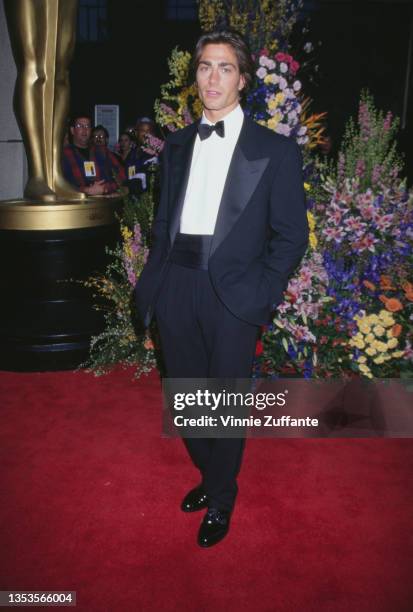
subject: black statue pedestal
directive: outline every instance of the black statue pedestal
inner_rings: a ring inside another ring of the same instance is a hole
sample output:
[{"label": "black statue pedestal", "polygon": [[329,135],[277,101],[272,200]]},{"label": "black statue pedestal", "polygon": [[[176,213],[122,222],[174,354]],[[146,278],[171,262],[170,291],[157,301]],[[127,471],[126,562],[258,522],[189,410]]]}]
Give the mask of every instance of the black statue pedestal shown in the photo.
[{"label": "black statue pedestal", "polygon": [[[114,213],[120,204],[119,200],[96,200],[83,203],[35,206],[24,201],[2,202],[0,208],[0,369],[22,371],[44,371],[76,368],[88,357],[90,338],[104,330],[102,313],[94,309],[91,291],[78,283],[69,280],[84,280],[96,272],[103,272],[107,263],[105,246],[113,246],[119,238],[119,228]],[[30,225],[36,229],[27,229]]]}]

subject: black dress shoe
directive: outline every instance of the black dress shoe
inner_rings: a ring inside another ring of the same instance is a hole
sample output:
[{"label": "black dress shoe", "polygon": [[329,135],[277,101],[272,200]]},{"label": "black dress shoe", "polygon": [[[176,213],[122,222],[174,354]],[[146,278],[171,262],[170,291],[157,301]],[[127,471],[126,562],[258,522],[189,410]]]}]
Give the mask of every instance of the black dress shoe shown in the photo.
[{"label": "black dress shoe", "polygon": [[198,544],[202,547],[208,547],[212,546],[220,541],[225,537],[229,530],[230,518],[231,513],[228,511],[220,510],[213,508],[209,508],[201,524],[198,535]]},{"label": "black dress shoe", "polygon": [[193,512],[198,511],[204,509],[208,507],[208,499],[206,494],[204,490],[200,484],[199,486],[191,490],[185,497],[182,502],[181,507],[182,511],[187,512]]}]

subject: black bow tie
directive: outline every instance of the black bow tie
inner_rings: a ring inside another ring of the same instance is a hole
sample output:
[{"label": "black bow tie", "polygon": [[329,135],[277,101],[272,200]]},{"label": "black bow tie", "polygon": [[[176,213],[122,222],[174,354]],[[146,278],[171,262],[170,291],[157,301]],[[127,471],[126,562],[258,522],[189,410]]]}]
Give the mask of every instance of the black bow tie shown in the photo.
[{"label": "black bow tie", "polygon": [[198,126],[198,131],[201,141],[209,137],[214,130],[217,134],[217,135],[223,138],[225,136],[224,121],[222,120],[213,125],[211,125],[204,123],[200,123]]}]

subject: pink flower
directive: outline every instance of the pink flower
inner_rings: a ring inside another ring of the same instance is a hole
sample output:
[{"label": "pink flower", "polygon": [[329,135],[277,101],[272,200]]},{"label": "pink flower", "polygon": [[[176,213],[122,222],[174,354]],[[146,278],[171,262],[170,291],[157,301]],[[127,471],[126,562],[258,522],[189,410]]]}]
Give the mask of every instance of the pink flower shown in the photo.
[{"label": "pink flower", "polygon": [[377,164],[376,164],[373,169],[371,179],[373,184],[378,182],[378,181],[380,178],[381,173],[382,169],[381,165]]},{"label": "pink flower", "polygon": [[378,228],[383,231],[387,229],[392,225],[393,219],[393,214],[388,214],[380,216],[381,215],[376,214],[374,218],[374,221]]},{"label": "pink flower", "polygon": [[360,213],[363,218],[367,220],[372,220],[375,214],[375,210],[374,205],[370,204],[368,205],[363,205],[359,207]]},{"label": "pink flower", "polygon": [[337,205],[333,204],[330,207],[329,211],[328,209],[328,215],[330,219],[334,222],[334,224],[338,225],[341,221],[343,213],[340,208]]},{"label": "pink flower", "polygon": [[293,75],[295,75],[298,70],[299,70],[300,66],[300,65],[297,61],[293,60],[290,65],[290,68]]},{"label": "pink flower", "polygon": [[145,146],[142,147],[143,150],[151,155],[159,155],[162,151],[164,147],[164,141],[148,133],[145,137]]},{"label": "pink flower", "polygon": [[377,240],[371,233],[368,233],[362,238],[357,242],[352,245],[358,250],[361,251],[368,250],[372,252],[375,252],[375,248],[374,244],[378,241]]},{"label": "pink flower", "polygon": [[345,219],[344,223],[346,226],[347,230],[355,232],[358,231],[364,231],[365,227],[366,227],[364,223],[359,219],[355,217],[352,216]]},{"label": "pink flower", "polygon": [[328,242],[329,241],[333,240],[336,242],[341,242],[342,238],[343,238],[344,232],[342,228],[340,227],[328,227],[323,230],[323,233],[326,237]]},{"label": "pink flower", "polygon": [[356,168],[355,171],[357,176],[361,176],[364,174],[366,166],[365,161],[361,159],[359,159],[356,164]]},{"label": "pink flower", "polygon": [[385,119],[383,123],[383,131],[386,132],[390,129],[392,122],[392,114],[390,110],[387,114]]},{"label": "pink flower", "polygon": [[280,62],[284,62],[288,56],[289,55],[282,52],[277,52],[275,55],[275,59]]}]

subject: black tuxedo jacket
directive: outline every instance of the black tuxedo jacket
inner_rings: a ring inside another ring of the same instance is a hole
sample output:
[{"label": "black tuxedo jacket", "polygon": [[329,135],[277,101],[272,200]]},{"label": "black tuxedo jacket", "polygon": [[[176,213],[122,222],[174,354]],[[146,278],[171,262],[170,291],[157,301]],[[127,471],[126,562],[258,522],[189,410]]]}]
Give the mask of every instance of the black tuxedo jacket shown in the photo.
[{"label": "black tuxedo jacket", "polygon": [[[218,213],[209,261],[209,273],[211,281],[220,299],[235,316],[252,324],[261,325],[269,323],[271,310],[280,303],[290,275],[299,263],[306,249],[308,238],[308,229],[303,185],[301,152],[295,141],[277,134],[245,117],[238,141],[230,165]],[[138,312],[145,326],[149,325],[168,259],[180,222],[198,124],[195,123],[170,135],[166,142],[163,157],[160,203],[153,227],[153,245],[147,262],[135,288],[135,294]]]}]

